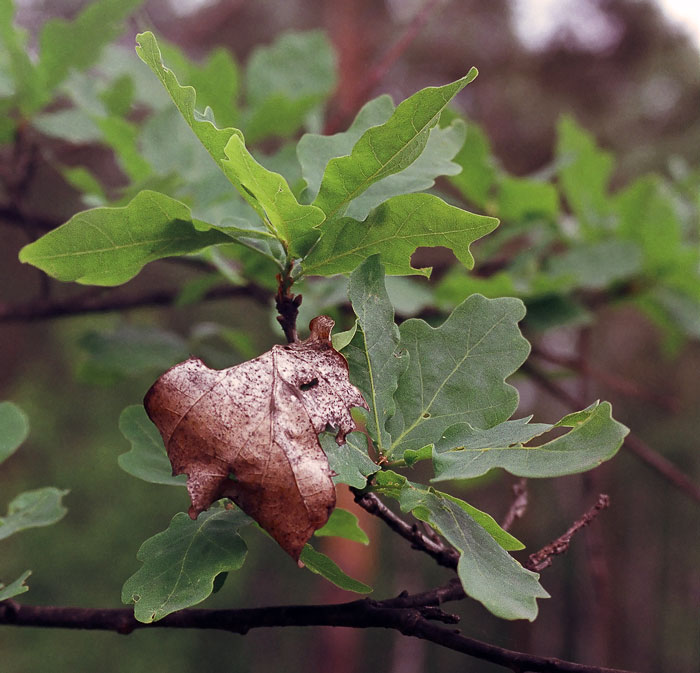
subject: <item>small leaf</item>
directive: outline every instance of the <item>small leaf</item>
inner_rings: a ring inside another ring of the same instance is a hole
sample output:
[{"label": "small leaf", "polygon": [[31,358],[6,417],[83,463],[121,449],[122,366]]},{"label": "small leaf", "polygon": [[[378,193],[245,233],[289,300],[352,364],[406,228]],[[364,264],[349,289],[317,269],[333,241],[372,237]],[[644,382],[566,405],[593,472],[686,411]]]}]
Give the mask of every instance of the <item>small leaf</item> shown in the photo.
[{"label": "small leaf", "polygon": [[225,149],[226,159],[221,165],[225,174],[258,213],[263,221],[268,223],[277,237],[287,242],[291,255],[303,256],[320,235],[314,228],[325,220],[325,215],[321,210],[313,206],[299,204],[286,181],[281,175],[268,170],[256,162],[239,137],[233,135]]},{"label": "small leaf", "polygon": [[359,196],[351,202],[345,214],[357,220],[364,220],[372,209],[394,196],[427,190],[434,186],[436,177],[447,175],[453,175],[461,171],[461,167],[452,160],[464,142],[466,128],[463,120],[455,119],[451,125],[445,128],[434,127],[430,132],[425,148],[418,158],[404,170],[384,178],[373,184]]},{"label": "small leaf", "polygon": [[14,498],[9,504],[8,513],[4,518],[0,516],[0,541],[19,531],[34,527],[42,527],[56,523],[66,514],[67,510],[61,503],[61,499],[70,491],[50,487],[46,487],[30,491],[27,491]]},{"label": "small leaf", "polygon": [[[466,503],[430,488],[425,488],[408,481],[400,475],[387,471],[377,475],[377,490],[399,500],[403,511],[412,511],[416,517],[430,524],[452,544],[460,553],[457,571],[464,590],[470,596],[481,603],[496,616],[506,619],[535,619],[538,611],[536,599],[550,597],[538,581],[539,575],[524,568],[499,544],[491,533],[482,526],[482,522],[498,527],[488,515],[480,514],[487,518],[477,522]],[[504,536],[514,539],[503,531]]]},{"label": "small leaf", "polygon": [[350,329],[333,335],[332,340],[333,347],[338,351],[341,351],[349,345],[353,339],[357,331],[358,325],[358,321],[355,321]]},{"label": "small leaf", "polygon": [[48,86],[53,88],[65,78],[71,69],[83,70],[93,64],[99,57],[102,47],[116,39],[124,29],[123,20],[144,0],[101,0],[88,4],[73,22],[62,19],[51,19],[45,23],[39,35],[40,55],[39,68]]},{"label": "small leaf", "polygon": [[124,379],[141,375],[149,372],[156,373],[168,368],[189,355],[186,341],[172,332],[145,326],[122,324],[113,329],[102,331],[88,331],[78,341],[83,357],[78,366],[78,375],[81,380],[94,384],[109,385]]},{"label": "small leaf", "polygon": [[333,474],[333,482],[337,484],[342,483],[360,489],[366,486],[368,477],[377,472],[381,468],[368,456],[368,443],[366,434],[354,432],[347,435],[345,446],[338,446],[329,434],[325,433],[320,436],[321,445],[328,459],[330,468]]},{"label": "small leaf", "polygon": [[326,167],[320,189],[314,203],[324,211],[329,219],[343,214],[350,202],[374,183],[390,175],[401,171],[415,161],[425,148],[431,129],[437,124],[442,111],[452,98],[477,76],[477,70],[473,67],[466,76],[448,85],[423,89],[401,103],[387,122],[380,126],[369,128],[356,143],[350,155],[331,159]]},{"label": "small leaf", "polygon": [[231,238],[216,230],[198,231],[188,207],[178,201],[157,192],[141,191],[127,206],[119,208],[96,208],[74,215],[68,222],[21,249],[19,257],[21,261],[36,266],[59,280],[106,286],[122,284],[134,277],[146,263],[165,257],[195,252],[214,244],[232,242]]},{"label": "small leaf", "polygon": [[172,476],[172,468],[162,439],[158,430],[148,417],[142,405],[132,405],[123,410],[119,419],[119,428],[124,437],[131,443],[132,447],[130,451],[119,456],[118,461],[119,467],[129,474],[150,483],[185,486],[187,478],[183,475]]},{"label": "small leaf", "polygon": [[390,96],[383,95],[368,102],[361,108],[351,126],[347,131],[328,136],[315,134],[305,134],[299,141],[296,150],[302,173],[307,185],[306,194],[311,201],[316,197],[319,191],[326,166],[331,159],[343,156],[350,155],[355,144],[359,139],[369,128],[383,124],[389,119],[394,111],[394,106]]},{"label": "small leaf", "polygon": [[328,536],[339,537],[361,543],[365,545],[369,545],[369,539],[364,531],[360,528],[357,517],[347,510],[340,508],[335,508],[326,524],[315,532],[315,536],[320,537]]},{"label": "small leaf", "polygon": [[27,570],[18,578],[13,582],[8,585],[5,585],[0,582],[0,602],[9,599],[26,592],[30,589],[25,583],[27,579],[31,574],[31,570]]},{"label": "small leaf", "polygon": [[307,544],[303,549],[299,560],[307,569],[316,574],[320,575],[331,582],[338,587],[347,591],[351,591],[356,593],[365,594],[372,592],[372,588],[365,584],[349,576],[340,569],[334,561],[324,554],[315,550],[311,545]]},{"label": "small leaf", "polygon": [[328,462],[317,437],[329,425],[337,429],[336,442],[343,444],[348,433],[356,428],[349,411],[352,406],[366,406],[361,394],[348,380],[346,361],[332,348],[330,337],[333,321],[325,315],[311,321],[311,334],[306,341],[277,346],[255,359],[221,371],[210,369],[195,357],[172,368],[157,380],[147,394],[144,403],[149,416],[160,430],[175,474],[188,474],[187,486],[192,502],[189,514],[194,518],[221,497],[230,497],[253,518],[297,561],[304,546],[315,530],[324,525],[335,504],[335,491]]},{"label": "small leaf", "polygon": [[256,48],[251,54],[246,71],[246,94],[251,111],[244,127],[250,143],[272,136],[289,137],[301,126],[309,112],[331,93],[335,86],[336,78],[336,63],[332,46],[323,32],[319,31],[285,34],[271,45]]},{"label": "small leaf", "polygon": [[381,253],[387,274],[398,275],[418,274],[429,276],[431,268],[417,269],[411,266],[411,256],[419,246],[444,246],[452,249],[459,260],[468,268],[472,268],[475,263],[470,251],[471,243],[495,229],[498,224],[496,219],[474,214],[447,204],[438,197],[430,194],[408,194],[393,197],[375,209],[363,223],[347,217],[332,220],[321,227],[321,237],[301,264],[305,275],[330,275],[350,272],[356,268],[360,262],[374,254]]},{"label": "small leaf", "polygon": [[348,292],[359,326],[353,340],[345,350],[344,356],[348,362],[351,380],[358,386],[369,406],[367,429],[371,436],[376,439],[378,451],[382,453],[391,446],[391,438],[385,426],[388,419],[394,414],[395,408],[393,397],[399,378],[409,364],[406,354],[399,351],[399,331],[394,322],[394,311],[384,285],[384,269],[377,254],[364,261],[351,275]]},{"label": "small leaf", "polygon": [[476,427],[491,427],[508,419],[516,411],[518,392],[504,381],[523,363],[529,352],[529,344],[522,336],[517,324],[526,314],[521,301],[513,298],[487,299],[480,295],[472,295],[456,308],[440,327],[434,328],[422,320],[410,319],[400,325],[401,347],[408,351],[411,363],[400,379],[395,396],[397,411],[387,426],[393,438],[392,453],[398,459],[406,449],[417,450],[438,441],[446,429],[457,422],[466,422]]},{"label": "small leaf", "polygon": [[[505,422],[485,430],[476,429],[467,424],[459,424],[449,427],[435,445],[433,457],[436,476],[433,481],[479,477],[493,468],[500,467],[517,476],[530,477],[553,477],[581,472],[592,469],[616,454],[629,430],[611,417],[611,404],[604,402],[593,405],[585,410],[568,415],[554,425],[528,423],[528,418]],[[539,446],[522,446],[535,437],[557,427],[572,428],[568,433]]]},{"label": "small leaf", "polygon": [[469,201],[482,208],[487,205],[491,189],[496,180],[497,172],[495,163],[487,136],[482,129],[473,122],[469,122],[467,126],[466,139],[464,144],[454,160],[462,169],[461,173],[450,177],[450,182],[456,186]]},{"label": "small leaf", "polygon": [[522,219],[539,217],[555,221],[559,214],[559,199],[555,187],[549,183],[529,179],[506,176],[500,180],[498,195],[498,216],[502,219],[508,221],[517,221]]},{"label": "small leaf", "polygon": [[14,453],[17,449],[25,440],[29,433],[29,421],[25,413],[15,404],[8,401],[0,402],[0,464]]},{"label": "small leaf", "polygon": [[609,223],[610,209],[608,186],[614,167],[614,161],[611,154],[601,150],[595,145],[595,140],[569,117],[563,117],[557,127],[557,145],[556,152],[559,169],[559,179],[561,188],[571,209],[578,218],[582,229],[588,237],[597,237],[596,230],[604,229]]},{"label": "small leaf", "polygon": [[134,615],[138,621],[145,623],[156,621],[171,613],[200,603],[212,593],[215,579],[220,573],[238,570],[244,563],[248,548],[238,533],[240,528],[250,523],[250,519],[240,510],[230,510],[223,507],[214,507],[194,521],[182,512],[175,515],[167,529],[144,542],[137,554],[137,559],[143,562],[143,566],[126,581],[122,590],[122,601],[126,604],[135,603]]},{"label": "small leaf", "polygon": [[243,140],[243,135],[238,129],[232,128],[219,129],[209,121],[204,121],[196,115],[196,90],[190,86],[181,86],[172,71],[163,65],[161,58],[161,53],[155,36],[149,31],[136,35],[137,45],[136,50],[139,56],[151,69],[158,77],[187,123],[219,166],[226,158],[224,149],[231,137],[235,135]]}]

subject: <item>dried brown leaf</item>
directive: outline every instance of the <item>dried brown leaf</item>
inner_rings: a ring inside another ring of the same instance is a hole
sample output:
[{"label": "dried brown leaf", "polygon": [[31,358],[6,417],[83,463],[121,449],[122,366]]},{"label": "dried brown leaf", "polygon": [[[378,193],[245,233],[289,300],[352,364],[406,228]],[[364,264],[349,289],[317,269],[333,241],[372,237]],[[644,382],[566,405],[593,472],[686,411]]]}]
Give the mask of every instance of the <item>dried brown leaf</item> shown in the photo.
[{"label": "dried brown leaf", "polygon": [[347,434],[356,428],[349,411],[352,406],[367,407],[361,393],[349,382],[347,363],[331,345],[330,334],[334,321],[326,316],[319,316],[310,323],[311,335],[307,340],[273,348],[257,358],[225,370],[212,370],[195,357],[173,367],[158,379],[146,395],[144,402],[147,413],[161,433],[175,474],[188,474],[187,486],[192,503],[189,513],[193,519],[219,498],[229,497],[254,519],[297,561],[304,546],[314,531],[325,524],[335,504],[335,489],[327,459],[318,441],[318,435],[329,426],[337,429],[336,442],[343,444]]}]

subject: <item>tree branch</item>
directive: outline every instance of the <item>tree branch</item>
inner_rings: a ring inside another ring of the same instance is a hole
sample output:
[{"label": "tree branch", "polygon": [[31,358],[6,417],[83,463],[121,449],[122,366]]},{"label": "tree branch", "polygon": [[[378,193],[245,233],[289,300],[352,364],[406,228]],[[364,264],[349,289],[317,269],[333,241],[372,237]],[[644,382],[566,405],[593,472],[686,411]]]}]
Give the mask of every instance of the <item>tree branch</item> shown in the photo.
[{"label": "tree branch", "polygon": [[[625,439],[623,446],[626,448],[674,486],[684,492],[694,500],[700,504],[700,487],[687,477],[679,468],[640,439],[630,432]],[[570,393],[564,388],[553,381],[542,371],[527,361],[521,369],[534,383],[573,410],[580,409],[586,406],[585,401],[579,399]]]},{"label": "tree branch", "polygon": [[291,287],[294,282],[291,277],[291,266],[287,265],[284,273],[276,276],[278,283],[278,288],[275,298],[276,307],[278,314],[277,319],[283,330],[288,343],[298,342],[297,325],[298,309],[302,302],[302,294],[296,295],[291,292]]},{"label": "tree branch", "polygon": [[461,587],[454,581],[445,586],[415,595],[402,594],[396,598],[380,601],[364,599],[346,603],[326,605],[288,606],[226,610],[186,609],[169,615],[154,623],[146,624],[136,621],[131,608],[111,609],[95,609],[71,607],[25,606],[10,600],[0,603],[0,624],[16,626],[100,630],[128,634],[137,629],[168,628],[216,629],[244,635],[253,628],[296,626],[340,626],[352,628],[383,628],[396,630],[405,635],[423,639],[453,650],[520,672],[528,671],[548,673],[628,673],[620,670],[580,664],[553,658],[541,657],[499,647],[461,635],[458,631],[435,625],[433,621],[455,621],[439,609],[439,604],[464,597]]},{"label": "tree branch", "polygon": [[[158,290],[133,297],[112,296],[113,292],[107,291],[107,297],[101,289],[98,295],[94,290],[62,300],[40,301],[20,306],[0,305],[0,323],[31,322],[94,313],[100,313],[148,307],[172,305],[181,291],[176,290]],[[203,296],[202,300],[216,300],[240,297],[251,298],[262,304],[268,304],[270,300],[270,292],[258,285],[250,283],[242,286],[224,286],[212,288]]]},{"label": "tree branch", "polygon": [[568,550],[573,536],[581,529],[589,524],[599,515],[601,511],[610,506],[610,497],[604,494],[600,494],[595,505],[592,507],[577,520],[572,525],[565,533],[538,551],[530,555],[528,559],[523,565],[530,570],[538,572],[548,567],[552,564],[552,556],[558,555],[564,553]]},{"label": "tree branch", "polygon": [[324,135],[330,135],[338,132],[348,119],[352,117],[368,99],[374,89],[392,67],[400,58],[428,22],[436,8],[444,0],[426,0],[425,4],[416,14],[397,41],[384,55],[379,62],[368,71],[364,84],[354,97],[353,105],[346,105],[344,109],[340,110],[327,121],[324,128]]},{"label": "tree branch", "polygon": [[392,530],[411,543],[413,548],[424,552],[431,556],[439,565],[456,570],[459,559],[459,553],[451,547],[447,546],[441,541],[435,541],[419,530],[418,526],[409,524],[393,512],[373,493],[362,493],[352,488],[357,504],[368,512],[382,519]]}]

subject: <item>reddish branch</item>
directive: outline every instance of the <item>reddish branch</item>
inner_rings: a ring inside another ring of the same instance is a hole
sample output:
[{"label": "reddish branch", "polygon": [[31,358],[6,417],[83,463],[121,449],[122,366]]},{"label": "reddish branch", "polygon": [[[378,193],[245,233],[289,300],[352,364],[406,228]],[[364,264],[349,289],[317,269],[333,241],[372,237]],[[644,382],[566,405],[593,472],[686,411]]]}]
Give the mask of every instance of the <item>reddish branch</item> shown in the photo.
[{"label": "reddish branch", "polygon": [[561,536],[538,551],[530,555],[527,561],[522,565],[529,569],[538,572],[548,567],[552,564],[552,557],[564,553],[568,550],[573,536],[580,530],[588,525],[599,515],[601,511],[609,507],[610,501],[609,496],[604,494],[600,494],[595,505],[588,510],[583,516],[573,523],[571,527]]},{"label": "reddish branch", "polygon": [[[700,504],[700,486],[696,484],[671,462],[630,432],[625,439],[623,446],[631,452],[673,485],[684,492]],[[585,402],[570,393],[563,387],[549,378],[544,372],[527,361],[521,369],[534,383],[573,410],[580,409],[586,406]]]},{"label": "reddish branch", "polygon": [[444,0],[427,0],[423,6],[416,14],[397,41],[373,67],[368,71],[362,87],[357,91],[352,105],[347,105],[329,118],[324,127],[324,134],[328,135],[338,132],[342,126],[347,124],[347,118],[353,116],[368,99],[374,89],[417,37],[432,16],[434,11]]},{"label": "reddish branch", "polygon": [[578,664],[553,658],[541,657],[502,648],[463,636],[457,631],[437,625],[433,621],[455,622],[456,618],[438,609],[441,603],[462,598],[464,593],[456,581],[424,593],[412,595],[405,594],[383,601],[365,599],[341,604],[298,606],[283,606],[230,610],[187,609],[171,614],[154,623],[146,624],[136,621],[130,608],[114,609],[91,609],[71,607],[25,606],[10,600],[0,603],[0,624],[35,627],[104,630],[127,634],[136,629],[171,628],[215,629],[243,635],[253,628],[296,626],[340,626],[352,628],[383,628],[396,630],[405,635],[423,639],[462,653],[503,666],[517,672],[626,673],[620,670]]}]

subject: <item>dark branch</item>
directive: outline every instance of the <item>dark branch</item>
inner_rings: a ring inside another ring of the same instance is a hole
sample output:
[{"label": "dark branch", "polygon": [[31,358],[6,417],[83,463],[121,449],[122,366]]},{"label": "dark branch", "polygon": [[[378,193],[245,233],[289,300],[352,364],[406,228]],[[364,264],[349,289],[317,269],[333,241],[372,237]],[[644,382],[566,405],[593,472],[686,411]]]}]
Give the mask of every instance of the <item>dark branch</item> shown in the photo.
[{"label": "dark branch", "polygon": [[[672,484],[700,504],[700,487],[691,480],[675,465],[630,432],[625,439],[623,446]],[[572,410],[584,408],[586,403],[570,393],[564,388],[553,381],[542,371],[527,361],[520,370],[526,374],[539,386]]]},{"label": "dark branch", "polygon": [[431,556],[439,565],[456,570],[459,559],[459,553],[454,549],[437,540],[432,539],[424,533],[420,531],[417,525],[411,525],[393,512],[374,493],[364,493],[351,489],[354,493],[357,504],[368,512],[380,518],[395,532],[410,542],[413,548],[424,552]]},{"label": "dark branch", "polygon": [[291,277],[291,267],[289,264],[284,272],[277,275],[278,289],[275,298],[276,309],[278,313],[277,320],[280,324],[283,330],[288,343],[298,342],[297,325],[298,309],[302,302],[302,295],[295,295],[290,291],[294,281]]},{"label": "dark branch", "polygon": [[610,501],[609,496],[604,494],[600,494],[595,505],[576,521],[572,525],[564,534],[538,551],[530,555],[528,559],[523,565],[530,570],[538,572],[548,567],[552,564],[552,557],[564,553],[568,550],[573,536],[581,529],[588,525],[599,515],[601,511],[609,507]]},{"label": "dark branch", "polygon": [[299,606],[279,606],[232,610],[183,610],[167,616],[155,623],[146,624],[136,621],[131,608],[113,609],[93,609],[69,607],[23,606],[11,600],[0,603],[0,624],[30,627],[106,630],[126,634],[136,629],[169,628],[217,629],[243,635],[253,628],[296,626],[340,626],[352,628],[383,628],[397,630],[403,634],[432,642],[447,648],[521,672],[528,671],[550,673],[626,673],[619,670],[579,664],[552,658],[541,657],[497,647],[462,635],[457,631],[433,624],[435,620],[453,622],[454,618],[438,609],[441,603],[462,598],[463,593],[457,581],[445,586],[417,595],[403,594],[396,598],[380,601],[365,599],[342,604]]},{"label": "dark branch", "polygon": [[523,517],[526,511],[528,504],[527,478],[522,478],[511,486],[514,494],[514,499],[501,524],[501,528],[507,531],[509,531],[515,520]]},{"label": "dark branch", "polygon": [[[172,304],[179,294],[179,290],[158,290],[133,297],[113,295],[113,291],[107,291],[106,295],[101,289],[99,295],[92,291],[63,300],[41,301],[19,306],[0,305],[0,323],[27,322],[67,317],[91,313],[101,313],[156,306],[167,306]],[[223,286],[210,289],[201,300],[216,300],[240,297],[251,298],[266,305],[270,299],[270,293],[260,286],[250,283],[243,286]]]}]

